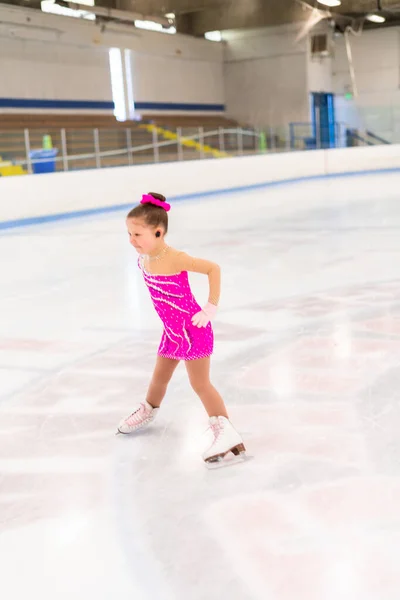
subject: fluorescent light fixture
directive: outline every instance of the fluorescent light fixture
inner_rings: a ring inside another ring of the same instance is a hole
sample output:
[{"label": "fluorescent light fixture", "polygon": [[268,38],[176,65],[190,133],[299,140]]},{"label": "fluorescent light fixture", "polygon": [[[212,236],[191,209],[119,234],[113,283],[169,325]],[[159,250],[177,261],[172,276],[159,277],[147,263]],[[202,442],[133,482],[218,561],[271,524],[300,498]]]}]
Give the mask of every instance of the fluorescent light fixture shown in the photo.
[{"label": "fluorescent light fixture", "polygon": [[172,26],[168,28],[162,27],[164,26],[159,23],[153,22],[154,21],[144,20],[135,20],[135,27],[148,30],[155,31],[163,33],[174,34],[176,33],[176,28]]},{"label": "fluorescent light fixture", "polygon": [[121,50],[118,48],[109,48],[109,60],[112,95],[114,103],[114,115],[118,121],[125,121],[127,120],[124,86],[124,76],[123,71]]},{"label": "fluorescent light fixture", "polygon": [[125,72],[127,92],[128,102],[128,113],[129,119],[133,120],[135,117],[135,110],[134,93],[132,71],[132,52],[129,48],[124,50],[125,60]]},{"label": "fluorescent light fixture", "polygon": [[367,15],[366,19],[374,23],[383,23],[387,20],[383,16],[375,14],[371,14]]},{"label": "fluorescent light fixture", "polygon": [[221,42],[222,40],[222,35],[221,31],[209,31],[204,34],[205,39],[209,40],[210,41]]},{"label": "fluorescent light fixture", "polygon": [[341,0],[318,0],[319,3],[326,6],[331,7],[336,7],[341,5]]},{"label": "fluorescent light fixture", "polygon": [[[81,10],[76,10],[59,5],[55,3],[55,0],[43,0],[41,3],[41,8],[42,12],[61,15],[66,16],[86,19],[91,20],[96,20],[96,15],[92,13]],[[79,4],[85,4],[89,6],[94,6],[94,0],[79,0]]]}]

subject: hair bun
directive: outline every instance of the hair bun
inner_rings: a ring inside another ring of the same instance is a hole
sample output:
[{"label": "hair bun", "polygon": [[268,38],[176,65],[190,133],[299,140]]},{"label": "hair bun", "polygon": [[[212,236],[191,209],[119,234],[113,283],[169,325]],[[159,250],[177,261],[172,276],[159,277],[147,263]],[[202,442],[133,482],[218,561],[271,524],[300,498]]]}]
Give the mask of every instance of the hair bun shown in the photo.
[{"label": "hair bun", "polygon": [[162,195],[163,194],[149,192],[148,194],[154,198],[162,202],[166,202],[166,197]]}]

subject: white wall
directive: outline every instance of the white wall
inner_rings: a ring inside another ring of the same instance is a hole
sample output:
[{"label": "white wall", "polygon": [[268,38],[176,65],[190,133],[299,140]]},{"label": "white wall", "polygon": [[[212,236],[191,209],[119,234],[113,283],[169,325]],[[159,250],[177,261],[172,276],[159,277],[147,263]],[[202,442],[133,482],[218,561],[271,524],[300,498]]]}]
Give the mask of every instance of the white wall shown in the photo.
[{"label": "white wall", "polygon": [[[369,31],[364,31],[361,36],[350,36],[354,67],[358,92],[358,97],[347,101],[344,96],[346,92],[352,91],[352,87],[344,37],[333,37],[333,52],[331,57],[312,58],[310,53],[308,64],[308,92],[333,92],[335,97],[336,121],[361,131],[369,130],[389,141],[400,142],[400,28],[385,28]],[[313,33],[326,31],[329,35],[329,29],[322,23],[318,28],[314,28]]]},{"label": "white wall", "polygon": [[[56,16],[0,3],[0,100],[5,97],[56,100],[112,101],[107,52],[112,47],[131,50],[133,70],[132,75],[135,101],[140,105],[144,103],[191,105],[226,105],[228,115],[250,125],[279,127],[293,121],[310,122],[309,95],[311,91],[332,91],[340,97],[350,88],[350,78],[343,38],[336,38],[333,59],[311,59],[308,38],[296,43],[295,39],[300,29],[297,25],[238,31],[224,32],[225,45],[181,35],[167,35],[109,23],[104,30],[93,22]],[[400,29],[392,28],[364,32],[362,37],[351,37],[359,96],[355,106],[339,102],[338,119],[354,126],[359,119],[364,127],[389,140],[400,141]],[[149,114],[153,111],[141,109],[138,113]],[[170,112],[159,108],[155,112]]]},{"label": "white wall", "polygon": [[57,45],[51,42],[0,37],[0,79],[2,83],[0,89],[1,97],[33,99],[64,100],[85,100],[112,101],[109,71],[108,49],[103,47],[83,47],[68,45]]},{"label": "white wall", "polygon": [[134,58],[133,67],[134,98],[138,102],[170,102],[182,104],[224,105],[223,72],[223,45],[183,35],[169,35],[111,23],[103,29],[95,22],[63,17],[7,5],[0,5],[0,98],[22,98],[92,100],[112,100],[108,60],[108,48],[130,49]]},{"label": "white wall", "polygon": [[[400,141],[400,28],[385,28],[369,31],[365,31],[361,37],[350,36],[358,93],[356,104],[365,128],[370,130],[390,141]],[[344,38],[336,38],[335,51],[333,62],[333,89],[335,93],[340,95],[351,89],[351,82],[345,46]]]},{"label": "white wall", "polygon": [[298,32],[297,25],[242,31],[223,32],[226,43],[225,56],[225,95],[228,114],[242,122],[257,126],[271,125],[276,127],[292,121],[309,121],[309,102],[307,84],[308,71],[307,48],[307,40],[296,44],[295,39]]},{"label": "white wall", "polygon": [[308,64],[308,88],[309,92],[325,92],[329,93],[333,92],[334,82],[333,84],[332,61],[332,57],[329,56],[325,57],[311,57],[310,53]]},{"label": "white wall", "polygon": [[[151,188],[159,189],[170,198],[194,194],[293,179],[361,171],[392,168],[400,169],[400,146],[385,146],[265,155],[260,156],[194,161],[120,168],[0,178],[0,229],[4,228],[6,222],[49,215],[124,205],[130,206],[135,204],[145,190]],[[87,193],[94,189],[97,193]]]},{"label": "white wall", "polygon": [[[300,43],[295,40],[301,29],[301,25],[262,28],[253,30],[224,32],[226,42],[225,57],[225,83],[227,112],[238,120],[254,125],[271,125],[275,127],[292,122],[309,122],[311,118],[309,107],[310,92],[334,92],[337,96],[337,120],[361,129],[368,129],[390,141],[400,142],[400,28],[388,28],[366,31],[360,36],[350,36],[359,96],[354,103],[343,101],[344,94],[352,89],[344,37],[333,37],[333,54],[329,57],[311,57],[310,37],[305,37]],[[311,29],[310,36],[319,33],[332,33],[325,21]]]},{"label": "white wall", "polygon": [[205,104],[224,104],[223,60],[215,61],[205,60],[200,58],[190,59],[179,55],[167,57],[134,52],[132,56],[132,73],[135,101],[139,103],[144,102]]}]

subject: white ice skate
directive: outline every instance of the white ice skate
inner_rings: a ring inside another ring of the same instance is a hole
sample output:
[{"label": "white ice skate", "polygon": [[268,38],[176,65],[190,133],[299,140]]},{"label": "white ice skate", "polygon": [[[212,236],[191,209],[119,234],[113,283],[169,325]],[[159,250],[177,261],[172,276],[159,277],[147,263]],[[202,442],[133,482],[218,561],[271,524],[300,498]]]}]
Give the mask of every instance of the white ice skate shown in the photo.
[{"label": "white ice skate", "polygon": [[135,411],[128,417],[122,420],[119,425],[117,433],[124,434],[129,434],[135,432],[148,426],[155,418],[160,408],[153,408],[150,404],[145,401],[139,405]]},{"label": "white ice skate", "polygon": [[233,461],[224,461],[225,457],[230,453],[239,458],[241,463],[246,457],[245,452],[246,450],[242,438],[226,417],[210,417],[210,428],[214,437],[212,444],[203,454],[203,459],[209,467],[214,466],[222,466],[225,464],[231,464],[238,461],[234,459]]}]

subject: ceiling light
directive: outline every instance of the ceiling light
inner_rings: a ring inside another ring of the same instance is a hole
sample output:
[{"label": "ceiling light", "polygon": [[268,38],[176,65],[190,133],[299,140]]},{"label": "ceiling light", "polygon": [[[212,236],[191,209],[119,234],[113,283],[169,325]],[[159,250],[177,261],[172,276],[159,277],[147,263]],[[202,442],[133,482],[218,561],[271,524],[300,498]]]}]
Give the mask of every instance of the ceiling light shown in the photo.
[{"label": "ceiling light", "polygon": [[204,35],[205,39],[209,40],[210,41],[221,42],[222,40],[222,35],[221,31],[217,30],[218,31],[210,31],[205,33]]},{"label": "ceiling light", "polygon": [[[65,6],[56,3],[55,0],[42,0],[41,4],[41,8],[42,12],[73,17],[86,19],[91,20],[96,20],[96,15],[92,13],[82,10],[76,10],[71,8],[64,2]],[[90,6],[94,6],[94,0],[84,0],[78,4],[84,4]]]},{"label": "ceiling light", "polygon": [[329,7],[336,7],[341,5],[341,0],[318,0],[319,3]]},{"label": "ceiling light", "polygon": [[370,22],[377,23],[384,23],[386,19],[382,16],[374,14],[370,14],[366,17]]},{"label": "ceiling light", "polygon": [[153,31],[157,31],[163,33],[172,34],[176,34],[176,28],[172,26],[165,27],[160,23],[155,22],[148,20],[135,20],[134,23],[137,28]]}]

